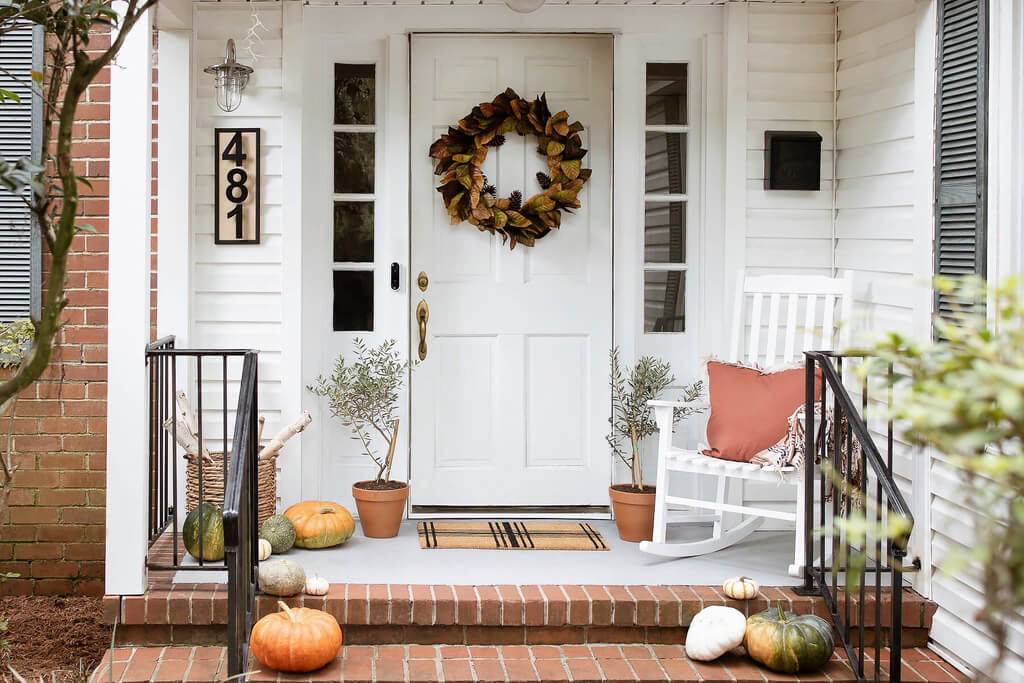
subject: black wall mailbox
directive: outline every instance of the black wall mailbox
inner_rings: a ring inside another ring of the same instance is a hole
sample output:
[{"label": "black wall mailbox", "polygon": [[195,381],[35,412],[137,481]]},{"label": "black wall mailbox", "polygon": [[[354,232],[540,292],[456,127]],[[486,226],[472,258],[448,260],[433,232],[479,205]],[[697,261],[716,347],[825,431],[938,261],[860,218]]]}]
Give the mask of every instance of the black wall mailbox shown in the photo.
[{"label": "black wall mailbox", "polygon": [[820,191],[821,150],[822,136],[816,132],[810,131],[765,131],[765,148],[764,189],[769,190],[801,190]]}]

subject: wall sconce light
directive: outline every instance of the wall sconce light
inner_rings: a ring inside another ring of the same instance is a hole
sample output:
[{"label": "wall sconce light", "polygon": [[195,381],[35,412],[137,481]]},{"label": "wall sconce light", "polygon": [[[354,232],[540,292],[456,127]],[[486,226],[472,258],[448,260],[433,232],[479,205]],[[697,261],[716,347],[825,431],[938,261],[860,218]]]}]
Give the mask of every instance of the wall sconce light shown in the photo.
[{"label": "wall sconce light", "polygon": [[204,68],[204,72],[214,76],[218,105],[221,110],[228,112],[235,110],[240,104],[242,97],[242,93],[248,82],[250,75],[254,72],[253,68],[237,62],[235,58],[235,45],[233,39],[228,39],[227,42],[224,62]]},{"label": "wall sconce light", "polygon": [[521,13],[530,13],[540,8],[544,4],[545,0],[505,0],[505,4],[514,11]]}]

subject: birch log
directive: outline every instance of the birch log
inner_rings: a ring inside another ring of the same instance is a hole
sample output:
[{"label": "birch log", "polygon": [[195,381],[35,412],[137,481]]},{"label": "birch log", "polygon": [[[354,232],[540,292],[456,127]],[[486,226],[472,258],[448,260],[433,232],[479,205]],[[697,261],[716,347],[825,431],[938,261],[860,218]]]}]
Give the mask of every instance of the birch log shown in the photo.
[{"label": "birch log", "polygon": [[[197,435],[192,432],[187,424],[181,420],[177,421],[176,431],[172,426],[172,418],[167,418],[163,423],[164,429],[169,433],[173,434],[178,444],[187,454],[195,456],[200,452]],[[202,448],[202,456],[205,461],[210,461],[211,457],[208,449]]]},{"label": "birch log", "polygon": [[178,419],[185,423],[193,435],[198,435],[198,424],[197,417],[184,391],[179,391],[176,395],[176,403],[179,413]]},{"label": "birch log", "polygon": [[175,401],[178,413],[176,422],[171,416],[163,422],[163,426],[168,432],[173,434],[178,444],[189,454],[195,456],[201,452],[204,461],[210,461],[211,457],[207,448],[200,446],[198,439],[198,424],[196,415],[184,391],[179,391],[175,397]]},{"label": "birch log", "polygon": [[399,418],[394,419],[393,432],[389,445],[388,453],[386,459],[386,475],[385,480],[390,482],[391,470],[396,445],[399,426]]},{"label": "birch log", "polygon": [[310,424],[312,419],[311,415],[308,411],[304,411],[296,421],[280,430],[266,446],[262,448],[257,459],[269,458],[279,451],[287,441],[297,434],[302,431]]}]

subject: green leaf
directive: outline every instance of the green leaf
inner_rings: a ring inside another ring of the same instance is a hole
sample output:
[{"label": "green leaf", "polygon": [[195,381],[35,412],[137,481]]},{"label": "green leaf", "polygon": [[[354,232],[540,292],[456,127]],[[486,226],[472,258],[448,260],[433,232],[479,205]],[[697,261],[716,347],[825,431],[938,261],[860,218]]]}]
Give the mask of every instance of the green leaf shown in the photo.
[{"label": "green leaf", "polygon": [[448,211],[449,215],[454,216],[458,213],[460,203],[465,194],[464,192],[460,192],[453,197],[449,203],[448,207]]},{"label": "green leaf", "polygon": [[572,160],[568,161],[562,161],[560,167],[562,171],[568,179],[573,180],[580,176],[581,166],[581,162],[578,160]]},{"label": "green leaf", "polygon": [[508,220],[508,216],[502,211],[498,209],[493,209],[494,217],[494,227],[500,229],[504,228]]},{"label": "green leaf", "polygon": [[511,226],[521,228],[527,227],[532,224],[530,220],[520,213],[515,211],[507,211],[508,222]]},{"label": "green leaf", "polygon": [[530,202],[531,208],[536,212],[544,212],[553,210],[556,205],[553,199],[539,194],[535,199]]}]

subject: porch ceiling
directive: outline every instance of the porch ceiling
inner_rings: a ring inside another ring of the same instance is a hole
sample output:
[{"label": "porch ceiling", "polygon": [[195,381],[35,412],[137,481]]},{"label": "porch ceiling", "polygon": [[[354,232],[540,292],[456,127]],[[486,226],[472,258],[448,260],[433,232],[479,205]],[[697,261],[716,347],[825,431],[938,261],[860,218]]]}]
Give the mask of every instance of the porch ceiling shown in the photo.
[{"label": "porch ceiling", "polygon": [[[547,5],[562,5],[586,7],[631,5],[702,6],[713,6],[734,3],[761,4],[835,4],[855,0],[546,0]],[[452,5],[456,6],[477,5],[504,5],[506,0],[285,0],[313,6],[399,6],[422,5]],[[223,0],[194,0],[194,2],[204,2],[221,3]],[[255,2],[276,3],[282,0],[251,0]]]}]

